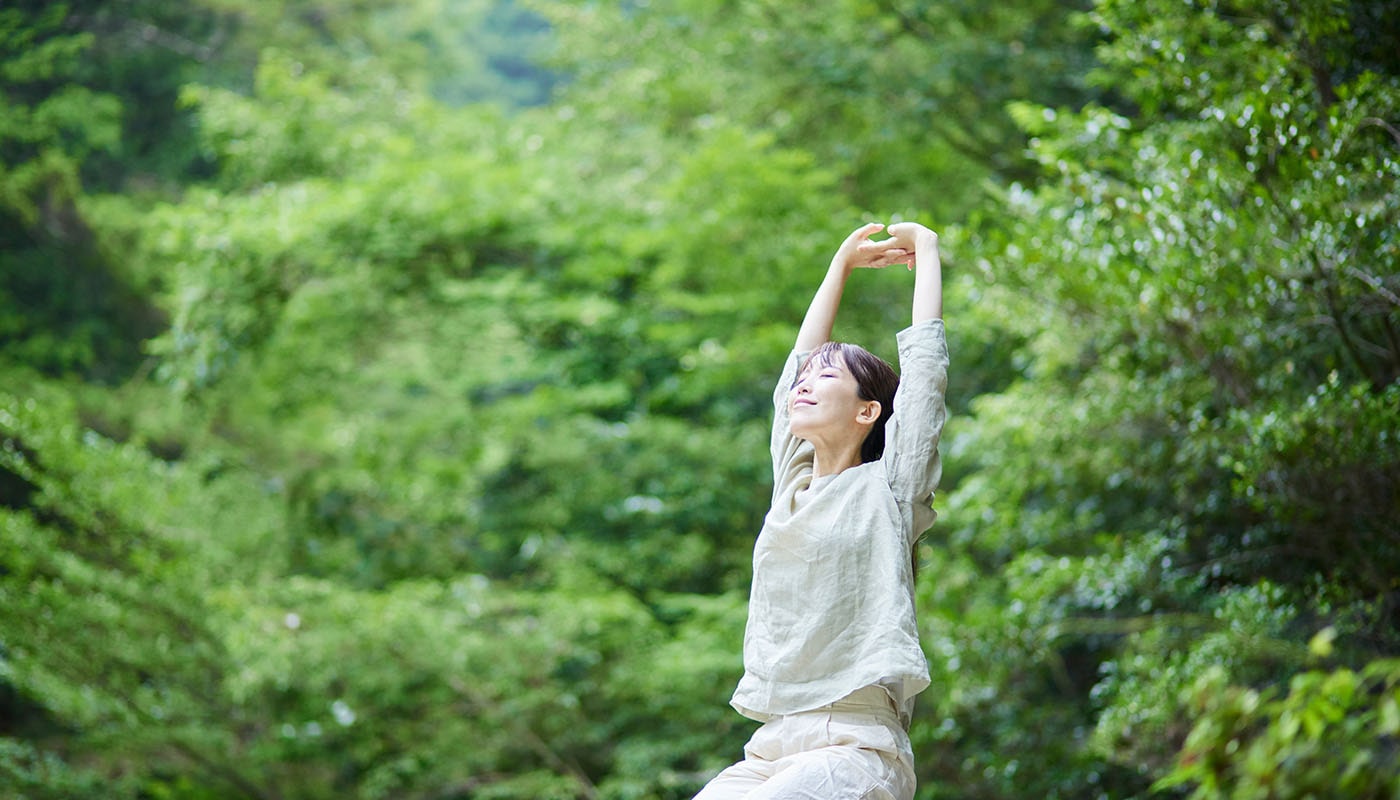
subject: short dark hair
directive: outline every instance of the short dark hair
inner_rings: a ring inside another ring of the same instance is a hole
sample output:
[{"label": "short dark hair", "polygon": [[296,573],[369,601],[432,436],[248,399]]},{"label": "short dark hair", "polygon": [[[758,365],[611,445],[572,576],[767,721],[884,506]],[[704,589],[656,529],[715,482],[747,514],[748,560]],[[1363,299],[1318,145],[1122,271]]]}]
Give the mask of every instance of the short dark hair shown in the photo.
[{"label": "short dark hair", "polygon": [[838,357],[852,375],[857,384],[857,396],[864,401],[879,401],[881,410],[879,418],[873,425],[862,444],[861,451],[862,464],[879,460],[883,454],[885,443],[885,426],[893,411],[893,403],[900,379],[891,365],[859,345],[840,342],[826,342],[810,353],[799,370],[799,376],[814,363],[823,366],[831,365]]}]

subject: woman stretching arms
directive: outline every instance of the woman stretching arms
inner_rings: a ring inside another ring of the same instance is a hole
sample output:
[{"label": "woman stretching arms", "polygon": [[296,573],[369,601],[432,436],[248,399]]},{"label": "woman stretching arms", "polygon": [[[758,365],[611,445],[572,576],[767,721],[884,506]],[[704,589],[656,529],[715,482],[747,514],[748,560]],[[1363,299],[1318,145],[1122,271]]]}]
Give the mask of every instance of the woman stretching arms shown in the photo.
[{"label": "woman stretching arms", "polygon": [[[755,545],[753,578],[744,646],[745,671],[730,703],[743,715],[763,723],[745,747],[745,758],[717,775],[694,800],[856,800],[864,798],[912,799],[916,784],[907,729],[915,695],[930,684],[915,621],[912,561],[914,543],[935,519],[930,503],[941,472],[938,444],[944,422],[947,354],[942,317],[942,280],[936,233],[909,221],[890,226],[888,240],[869,239],[885,226],[872,222],[851,233],[839,247],[805,317],[774,394],[775,415],[771,444],[775,482],[771,507]],[[909,264],[915,269],[912,325],[897,335],[901,377],[888,364],[859,346],[828,341],[846,282],[855,268],[881,268],[893,264]]]}]

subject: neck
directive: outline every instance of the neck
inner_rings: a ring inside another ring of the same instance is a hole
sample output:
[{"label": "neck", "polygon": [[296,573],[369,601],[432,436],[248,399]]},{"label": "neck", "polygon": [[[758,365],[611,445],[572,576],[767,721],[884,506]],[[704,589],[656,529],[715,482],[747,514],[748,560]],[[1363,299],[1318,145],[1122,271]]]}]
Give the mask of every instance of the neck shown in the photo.
[{"label": "neck", "polygon": [[824,446],[819,443],[814,442],[814,477],[819,478],[839,473],[851,467],[857,466],[862,463],[860,451],[861,447],[859,442],[853,445],[847,444],[843,446]]}]

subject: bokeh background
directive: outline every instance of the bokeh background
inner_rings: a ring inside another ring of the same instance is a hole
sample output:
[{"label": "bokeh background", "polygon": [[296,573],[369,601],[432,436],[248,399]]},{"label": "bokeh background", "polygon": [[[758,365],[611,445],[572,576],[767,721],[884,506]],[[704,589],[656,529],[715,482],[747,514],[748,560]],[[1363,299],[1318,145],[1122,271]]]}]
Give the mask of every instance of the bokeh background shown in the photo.
[{"label": "bokeh background", "polygon": [[[917,219],[942,233],[952,365],[939,520],[918,548],[920,628],[934,678],[912,722],[922,798],[1397,798],[1400,781],[1400,10],[1394,2],[1331,0],[829,0],[182,0],[6,0],[0,7],[0,796],[27,800],[684,799],[734,758],[753,727],[725,705],[738,675],[751,549],[770,492],[766,452],[770,386],[835,245],[863,220]],[[855,275],[836,333],[888,357],[909,312],[910,275],[888,269]]]}]

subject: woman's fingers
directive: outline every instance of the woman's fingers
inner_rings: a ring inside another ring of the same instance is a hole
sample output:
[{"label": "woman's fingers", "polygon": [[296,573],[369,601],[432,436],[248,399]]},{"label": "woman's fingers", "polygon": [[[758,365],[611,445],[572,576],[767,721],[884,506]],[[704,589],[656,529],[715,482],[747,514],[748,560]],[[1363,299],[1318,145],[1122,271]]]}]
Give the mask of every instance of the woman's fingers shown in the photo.
[{"label": "woman's fingers", "polygon": [[887,230],[891,237],[908,249],[913,250],[920,238],[927,238],[936,243],[938,238],[936,233],[930,229],[918,223],[906,221],[890,225]]},{"label": "woman's fingers", "polygon": [[893,240],[885,240],[877,242],[869,241],[862,243],[858,249],[857,263],[861,266],[874,267],[883,267],[898,263],[905,263],[915,255],[910,251],[900,246]]},{"label": "woman's fingers", "polygon": [[843,243],[843,246],[861,246],[869,242],[869,237],[875,233],[884,229],[884,223],[872,222],[864,225],[852,232]]}]

